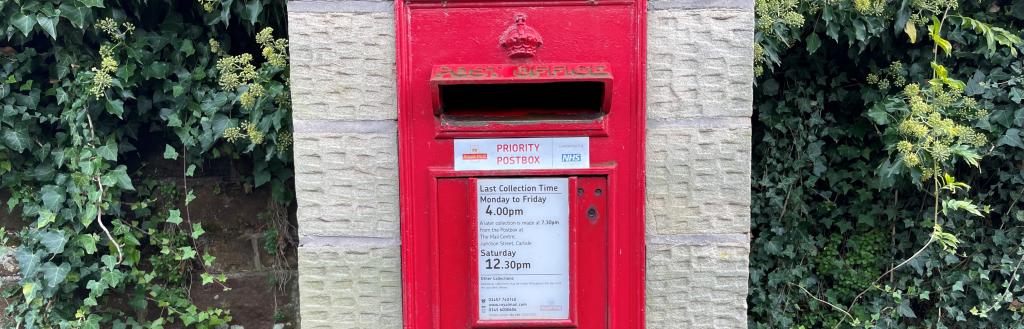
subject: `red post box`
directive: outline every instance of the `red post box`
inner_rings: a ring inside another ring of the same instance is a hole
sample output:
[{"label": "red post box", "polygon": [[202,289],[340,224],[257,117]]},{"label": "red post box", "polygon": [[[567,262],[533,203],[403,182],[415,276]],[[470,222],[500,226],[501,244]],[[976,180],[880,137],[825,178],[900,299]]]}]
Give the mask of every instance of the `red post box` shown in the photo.
[{"label": "red post box", "polygon": [[646,1],[613,0],[609,1],[407,1],[396,3],[397,27],[404,327],[409,328],[642,328],[644,324],[644,78]]}]

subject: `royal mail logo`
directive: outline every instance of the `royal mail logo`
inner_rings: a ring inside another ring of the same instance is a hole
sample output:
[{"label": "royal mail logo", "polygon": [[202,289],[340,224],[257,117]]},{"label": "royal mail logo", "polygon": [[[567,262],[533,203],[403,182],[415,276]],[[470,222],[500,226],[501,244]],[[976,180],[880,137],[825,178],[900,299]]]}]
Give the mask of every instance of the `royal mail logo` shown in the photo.
[{"label": "royal mail logo", "polygon": [[488,160],[488,153],[481,153],[475,145],[471,147],[470,153],[464,153],[461,159],[469,161],[473,161]]}]

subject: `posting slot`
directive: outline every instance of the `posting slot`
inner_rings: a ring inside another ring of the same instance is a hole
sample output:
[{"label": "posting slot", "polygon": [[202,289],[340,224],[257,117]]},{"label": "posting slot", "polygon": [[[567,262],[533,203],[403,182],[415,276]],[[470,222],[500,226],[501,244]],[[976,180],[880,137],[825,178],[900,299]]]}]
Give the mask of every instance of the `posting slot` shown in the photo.
[{"label": "posting slot", "polygon": [[562,119],[595,119],[602,114],[605,90],[604,83],[593,81],[574,81],[568,82],[479,84],[456,84],[439,86],[441,114],[449,119],[477,120],[481,119],[502,120],[539,120]]}]

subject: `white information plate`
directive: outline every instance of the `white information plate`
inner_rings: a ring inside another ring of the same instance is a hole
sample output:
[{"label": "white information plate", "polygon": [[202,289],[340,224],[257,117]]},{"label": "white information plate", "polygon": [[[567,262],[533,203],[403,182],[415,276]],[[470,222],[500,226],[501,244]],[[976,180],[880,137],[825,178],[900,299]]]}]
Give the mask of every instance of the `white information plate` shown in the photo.
[{"label": "white information plate", "polygon": [[569,310],[569,195],[567,178],[514,178],[510,179],[479,179],[477,186],[478,274],[479,320],[568,320]]},{"label": "white information plate", "polygon": [[522,138],[500,139],[455,139],[454,144],[454,170],[508,170],[531,169],[568,169],[589,168],[590,164],[589,151],[589,137],[557,137],[553,138]]}]

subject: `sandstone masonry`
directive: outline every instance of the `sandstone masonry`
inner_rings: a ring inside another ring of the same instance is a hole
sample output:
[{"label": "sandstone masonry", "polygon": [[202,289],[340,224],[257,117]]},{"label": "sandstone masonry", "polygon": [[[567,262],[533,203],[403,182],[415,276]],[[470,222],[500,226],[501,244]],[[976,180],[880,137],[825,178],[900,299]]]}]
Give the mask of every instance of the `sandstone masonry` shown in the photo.
[{"label": "sandstone masonry", "polygon": [[746,306],[750,221],[750,187],[752,88],[753,74],[753,0],[669,1],[649,1],[647,83],[648,117],[647,146],[647,311],[647,328],[746,328]]},{"label": "sandstone masonry", "polygon": [[387,329],[402,328],[397,149],[397,124],[394,18],[392,2],[356,1],[290,1],[288,5],[290,41],[295,152],[296,189],[298,202],[300,315],[302,328]]},{"label": "sandstone masonry", "polygon": [[[753,66],[753,0],[650,0],[648,16],[647,111],[647,328],[745,328],[749,244],[751,124]],[[298,196],[300,317],[303,328],[375,329],[402,328],[401,274],[397,152],[397,116],[394,19],[393,2],[375,0],[331,0],[288,2],[295,132],[296,191]]]}]

